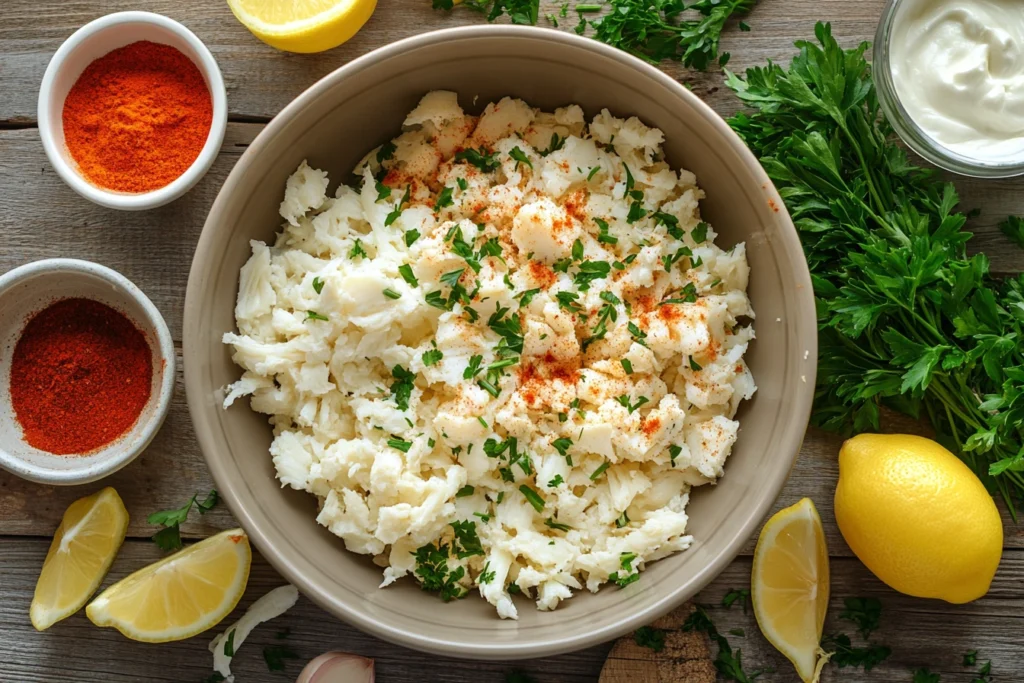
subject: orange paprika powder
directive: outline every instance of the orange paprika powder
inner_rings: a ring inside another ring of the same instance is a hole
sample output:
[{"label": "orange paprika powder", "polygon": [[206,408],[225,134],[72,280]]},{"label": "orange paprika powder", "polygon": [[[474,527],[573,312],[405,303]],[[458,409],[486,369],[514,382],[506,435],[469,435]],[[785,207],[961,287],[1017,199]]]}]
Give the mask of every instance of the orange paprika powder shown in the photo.
[{"label": "orange paprika powder", "polygon": [[188,169],[202,151],[212,124],[212,98],[202,73],[188,57],[174,47],[147,41],[139,41],[113,51],[90,63],[66,96],[62,117],[67,149],[86,179],[102,188],[129,193],[141,193],[167,186]]}]

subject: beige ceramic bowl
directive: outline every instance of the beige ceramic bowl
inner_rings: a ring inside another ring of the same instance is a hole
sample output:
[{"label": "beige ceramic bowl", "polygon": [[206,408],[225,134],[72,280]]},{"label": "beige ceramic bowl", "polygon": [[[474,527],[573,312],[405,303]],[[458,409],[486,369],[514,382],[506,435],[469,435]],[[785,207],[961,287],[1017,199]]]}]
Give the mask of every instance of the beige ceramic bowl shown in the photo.
[{"label": "beige ceramic bowl", "polygon": [[[774,187],[751,154],[720,117],[676,81],[636,59],[595,41],[538,28],[482,26],[430,33],[390,45],[346,65],[311,87],[273,120],[243,155],[217,197],[199,242],[188,285],[184,341],[186,388],[199,442],[223,496],[262,554],[307,596],[337,616],[379,637],[418,649],[462,657],[497,659],[536,657],[582,648],[617,637],[649,622],[693,596],[732,560],[760,523],[783,486],[801,444],[811,405],[815,375],[816,326],[808,269],[793,226]],[[741,432],[721,484],[697,491],[689,509],[694,545],[689,551],[651,564],[640,580],[625,589],[607,587],[596,594],[579,594],[552,612],[540,612],[521,598],[518,621],[499,621],[492,607],[476,596],[446,605],[408,579],[380,591],[381,571],[366,557],[348,553],[340,540],[315,523],[316,499],[307,493],[280,489],[267,451],[272,435],[266,419],[241,402],[227,411],[221,410],[222,388],[241,374],[220,340],[223,332],[235,329],[233,314],[239,270],[250,255],[249,239],[271,240],[280,224],[277,212],[286,179],[303,159],[343,179],[367,151],[397,134],[406,113],[431,89],[457,90],[463,106],[476,114],[486,103],[509,94],[546,109],[577,102],[592,116],[605,106],[619,116],[635,115],[664,131],[669,163],[694,171],[707,196],[702,209],[725,245],[746,241],[751,269],[749,292],[757,313],[757,340],[747,356],[760,391],[740,412]]]}]

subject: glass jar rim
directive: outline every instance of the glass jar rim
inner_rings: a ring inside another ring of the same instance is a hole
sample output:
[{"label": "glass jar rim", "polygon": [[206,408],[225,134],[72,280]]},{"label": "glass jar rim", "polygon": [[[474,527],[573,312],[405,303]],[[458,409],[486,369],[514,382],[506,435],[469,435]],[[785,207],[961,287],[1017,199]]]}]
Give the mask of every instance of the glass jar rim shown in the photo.
[{"label": "glass jar rim", "polygon": [[940,144],[920,127],[903,105],[892,78],[889,49],[892,30],[897,13],[904,0],[888,0],[878,24],[872,49],[872,71],[876,94],[882,111],[892,128],[908,147],[927,161],[945,170],[961,175],[980,178],[1006,178],[1024,175],[1024,159],[1008,163],[985,161],[960,154]]}]

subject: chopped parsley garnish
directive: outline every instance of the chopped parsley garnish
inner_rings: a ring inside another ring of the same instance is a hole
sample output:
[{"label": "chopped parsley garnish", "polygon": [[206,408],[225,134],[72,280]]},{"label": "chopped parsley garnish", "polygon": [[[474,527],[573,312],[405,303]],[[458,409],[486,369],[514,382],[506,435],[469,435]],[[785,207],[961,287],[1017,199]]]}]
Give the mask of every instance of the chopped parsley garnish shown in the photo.
[{"label": "chopped parsley garnish", "polygon": [[329,321],[329,318],[315,311],[311,310],[306,310],[306,320],[310,320]]},{"label": "chopped parsley garnish", "polygon": [[469,148],[457,152],[454,157],[454,161],[465,161],[476,167],[484,172],[491,172],[499,168],[500,164],[496,153],[488,153],[482,147],[480,150]]},{"label": "chopped parsley garnish", "polygon": [[671,272],[672,266],[684,257],[692,257],[692,252],[687,246],[681,246],[672,254],[667,254],[662,256],[662,262],[666,272]]},{"label": "chopped parsley garnish", "polygon": [[312,284],[313,290],[314,288],[315,293],[319,295],[322,291],[325,283],[319,276],[313,278]]},{"label": "chopped parsley garnish", "polygon": [[634,200],[630,205],[626,220],[630,224],[634,223],[646,216],[647,212],[643,207],[640,200]]},{"label": "chopped parsley garnish", "polygon": [[489,571],[489,561],[487,561],[483,569],[477,579],[478,584],[487,584],[492,583],[496,576],[496,571]]},{"label": "chopped parsley garnish", "polygon": [[578,265],[579,271],[574,278],[574,283],[582,290],[588,289],[591,282],[600,279],[605,278],[609,275],[611,267],[609,263],[605,261],[584,261]]},{"label": "chopped parsley garnish", "polygon": [[529,166],[532,171],[533,167],[532,163],[528,157],[522,149],[516,146],[509,152],[509,156],[516,161],[515,170],[518,170],[520,164],[524,163]]},{"label": "chopped parsley garnish", "polygon": [[577,302],[579,295],[574,292],[562,291],[556,293],[556,299],[560,307],[574,313],[580,310],[581,306]]},{"label": "chopped parsley garnish", "polygon": [[689,357],[689,368],[695,372],[698,372],[702,370],[702,366],[696,361],[691,354]]},{"label": "chopped parsley garnish", "polygon": [[384,224],[386,226],[390,226],[401,216],[404,205],[408,203],[411,195],[411,186],[407,186],[404,195],[392,211],[386,216]]},{"label": "chopped parsley garnish", "polygon": [[458,186],[461,191],[465,192],[468,188],[468,183],[465,178],[459,177],[456,180]]},{"label": "chopped parsley garnish", "polygon": [[523,484],[518,488],[527,500],[534,508],[538,512],[544,511],[545,501],[538,492],[527,485]]},{"label": "chopped parsley garnish", "polygon": [[453,570],[448,569],[449,547],[441,542],[439,545],[428,544],[417,549],[415,556],[416,564],[415,575],[420,578],[422,590],[430,592],[438,592],[442,600],[446,602],[464,597],[467,592],[458,582],[465,576],[465,568],[460,566]]},{"label": "chopped parsley garnish", "polygon": [[568,525],[557,522],[553,517],[550,517],[545,520],[545,525],[550,528],[561,531],[566,532],[572,529],[572,527]]},{"label": "chopped parsley garnish", "polygon": [[677,445],[669,445],[670,461],[670,465],[675,466],[676,460],[682,451],[681,447]]},{"label": "chopped parsley garnish", "polygon": [[577,239],[573,243],[571,249],[571,255],[573,260],[578,261],[582,261],[584,256],[584,248],[581,240]]},{"label": "chopped parsley garnish", "polygon": [[202,501],[198,501],[198,494],[193,495],[182,508],[158,511],[150,514],[146,520],[148,524],[159,525],[166,527],[150,537],[158,547],[166,551],[180,549],[182,545],[180,534],[180,524],[185,522],[193,505],[203,514],[211,510],[219,502],[219,496],[216,490],[211,490]]},{"label": "chopped parsley garnish", "polygon": [[595,481],[601,477],[604,473],[611,465],[610,461],[606,461],[600,465],[589,477],[591,481]]},{"label": "chopped parsley garnish", "polygon": [[620,362],[626,374],[629,375],[633,374],[632,362],[625,358],[621,358]]},{"label": "chopped parsley garnish", "polygon": [[615,398],[615,400],[622,405],[627,408],[630,415],[643,405],[649,402],[648,398],[644,396],[639,396],[635,404],[630,404],[629,396],[624,394]]},{"label": "chopped parsley garnish", "polygon": [[593,221],[598,225],[599,233],[597,238],[599,243],[610,244],[617,244],[618,238],[609,234],[609,224],[602,219],[594,217]]},{"label": "chopped parsley garnish", "polygon": [[361,240],[356,238],[352,247],[348,253],[348,257],[351,259],[360,258],[364,258],[368,257],[368,256],[362,245]]},{"label": "chopped parsley garnish", "polygon": [[541,290],[538,288],[530,289],[523,292],[516,297],[519,301],[520,308],[526,307]]},{"label": "chopped parsley garnish", "polygon": [[875,598],[845,598],[844,609],[840,614],[840,618],[852,622],[856,626],[861,636],[865,639],[869,638],[872,633],[879,628],[882,607],[880,601]]},{"label": "chopped parsley garnish", "polygon": [[695,243],[699,244],[705,241],[707,237],[708,226],[705,222],[701,222],[691,230],[691,237]]},{"label": "chopped parsley garnish", "polygon": [[568,452],[568,449],[572,447],[573,441],[566,437],[560,437],[552,442],[552,445],[560,455],[564,457],[568,465],[572,466],[572,461],[571,456]]},{"label": "chopped parsley garnish", "polygon": [[630,321],[627,326],[627,329],[631,335],[632,341],[646,347],[647,343],[644,341],[648,335],[634,323]]},{"label": "chopped parsley garnish", "polygon": [[622,164],[626,174],[624,194],[623,195],[623,199],[629,197],[635,186],[635,182],[633,177],[627,164],[624,162]]},{"label": "chopped parsley garnish", "polygon": [[750,594],[750,589],[732,589],[723,596],[721,603],[723,607],[728,608],[735,604],[739,604],[745,614],[747,611],[747,605]]},{"label": "chopped parsley garnish", "polygon": [[386,297],[395,300],[401,298],[401,293],[395,291],[395,290],[389,288],[385,288],[382,293]]},{"label": "chopped parsley garnish", "polygon": [[378,193],[377,199],[374,201],[378,202],[382,200],[390,197],[392,190],[388,186],[384,185],[379,181],[375,181],[375,188]]},{"label": "chopped parsley garnish", "polygon": [[820,646],[834,653],[830,661],[840,668],[851,667],[860,667],[868,671],[880,664],[892,654],[891,648],[877,643],[868,643],[863,647],[854,646],[849,636],[845,634],[825,635]]},{"label": "chopped parsley garnish", "polygon": [[587,180],[588,182],[593,179],[596,174],[600,171],[600,166],[593,166],[590,170],[587,176]]},{"label": "chopped parsley garnish", "polygon": [[718,647],[718,653],[713,663],[716,669],[725,679],[735,681],[749,683],[767,670],[755,671],[748,674],[743,668],[742,661],[742,652],[738,649],[734,652],[727,639],[718,632],[704,607],[696,604],[695,610],[686,620],[681,629],[686,632],[705,632]]},{"label": "chopped parsley garnish", "polygon": [[234,648],[234,637],[237,629],[232,628],[228,634],[223,646],[223,654],[227,657],[233,657],[235,653]]},{"label": "chopped parsley garnish", "polygon": [[623,528],[629,524],[630,520],[626,511],[623,511],[621,515],[617,518],[616,523],[617,528]]},{"label": "chopped parsley garnish", "polygon": [[399,265],[398,271],[403,278],[410,286],[414,287],[418,286],[418,281],[414,274],[410,265],[408,264]]},{"label": "chopped parsley garnish", "polygon": [[437,213],[442,209],[454,205],[453,194],[453,188],[445,186],[439,194],[434,206],[434,212]]},{"label": "chopped parsley garnish", "polygon": [[471,379],[479,373],[481,369],[482,360],[483,360],[481,355],[473,355],[469,361],[467,367],[464,371],[463,376],[464,379]]},{"label": "chopped parsley garnish", "polygon": [[659,305],[678,304],[694,303],[698,297],[695,285],[691,282],[688,282],[678,293],[683,296],[670,298],[659,302]]},{"label": "chopped parsley garnish", "polygon": [[454,531],[455,540],[453,541],[452,548],[456,555],[460,559],[465,559],[469,557],[485,554],[476,530],[476,523],[472,521],[457,521],[450,524]]},{"label": "chopped parsley garnish", "polygon": [[683,239],[684,233],[679,226],[679,221],[676,216],[660,211],[652,213],[652,217],[657,224],[664,225],[669,235],[678,240]]},{"label": "chopped parsley garnish", "polygon": [[560,150],[565,146],[566,139],[553,132],[551,138],[549,145],[547,149],[539,152],[540,156],[545,157],[556,151]]},{"label": "chopped parsley garnish", "polygon": [[413,444],[411,442],[396,438],[392,438],[387,440],[387,445],[391,447],[403,452],[403,453],[407,453],[411,448]]},{"label": "chopped parsley garnish", "polygon": [[391,395],[394,399],[400,410],[408,410],[409,406],[409,401],[414,386],[415,374],[409,371],[400,365],[395,365],[392,371],[392,376],[395,380],[390,389]]},{"label": "chopped parsley garnish", "polygon": [[515,315],[506,315],[510,309],[499,306],[490,317],[487,323],[491,330],[503,339],[499,344],[499,353],[505,349],[513,353],[522,353],[524,340],[519,317]]},{"label": "chopped parsley garnish", "polygon": [[299,655],[286,645],[271,645],[263,648],[263,656],[266,664],[269,671],[285,671],[285,659],[299,659]]},{"label": "chopped parsley garnish", "polygon": [[558,474],[548,482],[548,488],[555,488],[564,483],[564,479],[563,479],[562,475]]},{"label": "chopped parsley garnish", "polygon": [[592,329],[592,336],[583,339],[581,343],[581,348],[584,353],[591,344],[605,338],[607,331],[607,325],[609,320],[613,322],[617,321],[617,311],[615,305],[609,301],[613,299],[616,303],[620,301],[610,292],[601,292],[601,298],[607,302],[602,307],[599,312],[596,323]]},{"label": "chopped parsley garnish", "polygon": [[391,141],[389,141],[381,145],[376,154],[376,160],[378,164],[382,164],[383,162],[392,158],[397,148],[395,144]]},{"label": "chopped parsley garnish", "polygon": [[665,646],[665,631],[660,629],[649,626],[644,626],[634,632],[634,642],[639,646],[648,648],[656,652],[661,652]]},{"label": "chopped parsley garnish", "polygon": [[411,247],[422,234],[416,229],[412,229],[405,232],[404,236],[404,240],[407,247]]},{"label": "chopped parsley garnish", "polygon": [[443,359],[443,352],[436,348],[433,348],[423,353],[422,358],[423,365],[428,367],[435,365]]}]

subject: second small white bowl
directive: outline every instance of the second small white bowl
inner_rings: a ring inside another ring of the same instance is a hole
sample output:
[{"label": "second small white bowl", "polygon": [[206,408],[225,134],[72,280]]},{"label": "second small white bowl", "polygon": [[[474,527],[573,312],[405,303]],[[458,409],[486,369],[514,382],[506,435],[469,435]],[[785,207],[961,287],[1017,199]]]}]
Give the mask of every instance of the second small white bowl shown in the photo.
[{"label": "second small white bowl", "polygon": [[[61,178],[77,193],[95,203],[109,208],[125,210],[143,210],[159,207],[180,197],[195,185],[209,169],[215,160],[225,135],[227,122],[227,96],[219,67],[207,47],[185,26],[162,15],[147,12],[131,11],[107,15],[82,26],[64,42],[53,56],[44,74],[38,101],[38,126],[47,157]],[[165,187],[143,193],[122,193],[101,188],[83,178],[66,148],[62,117],[65,98],[88,65],[111,51],[138,41],[148,41],[173,46],[191,59],[203,75],[212,98],[213,108],[211,128],[202,151],[186,172]]]},{"label": "second small white bowl", "polygon": [[[0,276],[0,467],[30,481],[59,485],[83,484],[102,478],[122,468],[143,452],[159,430],[168,412],[175,383],[175,350],[170,332],[162,316],[145,294],[129,280],[112,269],[87,261],[72,259],[49,259],[26,264]],[[150,398],[133,427],[119,438],[97,450],[83,455],[61,456],[39,450],[25,441],[11,401],[9,388],[14,350],[26,324],[32,316],[56,301],[70,297],[91,299],[110,306],[125,316],[143,333],[153,353],[153,369]]]}]

